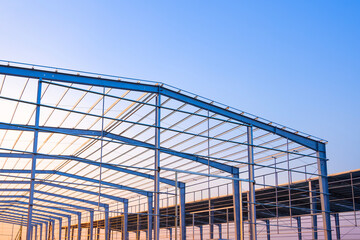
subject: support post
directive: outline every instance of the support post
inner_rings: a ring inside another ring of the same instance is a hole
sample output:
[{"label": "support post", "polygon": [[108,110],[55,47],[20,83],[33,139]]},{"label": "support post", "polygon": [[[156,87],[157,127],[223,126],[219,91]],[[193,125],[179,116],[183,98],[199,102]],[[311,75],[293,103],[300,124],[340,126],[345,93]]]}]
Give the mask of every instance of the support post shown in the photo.
[{"label": "support post", "polygon": [[301,217],[295,217],[295,218],[297,222],[298,237],[298,240],[302,240],[302,234],[301,221]]},{"label": "support post", "polygon": [[270,233],[271,235],[270,228],[270,220],[265,220],[266,225],[267,239],[268,240],[272,239],[271,238],[271,236]]},{"label": "support post", "polygon": [[70,240],[70,236],[71,226],[71,217],[72,216],[68,217],[68,221],[67,234],[67,240]]},{"label": "support post", "polygon": [[38,240],[37,235],[38,237],[38,225],[35,225],[35,235],[34,239],[37,240]]},{"label": "support post", "polygon": [[78,240],[81,240],[81,213],[78,213],[78,235],[77,236]]},{"label": "support post", "polygon": [[89,235],[89,240],[93,240],[93,233],[94,217],[94,211],[90,211],[90,220]]},{"label": "support post", "polygon": [[[242,217],[241,215],[242,207],[240,203],[241,202],[242,202],[241,198],[242,198],[240,190],[240,181],[236,180],[233,180],[233,195],[234,215],[235,235],[235,239],[238,240],[243,240],[241,239],[242,233]],[[239,170],[236,168],[233,169],[236,171],[232,176],[235,178],[239,178]]]},{"label": "support post", "polygon": [[312,181],[309,181],[309,192],[310,206],[310,210],[312,218],[312,239],[317,240],[318,238],[317,221],[316,208],[316,194],[314,193],[315,189],[315,187]]},{"label": "support post", "polygon": [[203,240],[203,226],[201,225],[199,226],[200,234],[200,240]]},{"label": "support post", "polygon": [[182,183],[180,185],[180,228],[181,240],[186,240],[186,227],[185,208],[185,204],[186,198],[185,200],[186,194],[185,189],[185,185],[186,184]]},{"label": "support post", "polygon": [[169,228],[169,232],[170,240],[172,240],[172,228]]},{"label": "support post", "polygon": [[51,220],[51,226],[52,224],[51,233],[51,239],[54,240],[55,240],[55,220]]},{"label": "support post", "polygon": [[257,239],[256,230],[256,216],[255,195],[255,186],[254,177],[255,179],[254,172],[254,165],[253,144],[253,130],[251,126],[248,126],[247,129],[248,154],[248,160],[249,180],[250,180],[249,185],[249,203],[248,201],[249,209],[249,226],[250,240],[255,240]]},{"label": "support post", "polygon": [[128,201],[124,202],[124,222],[123,227],[124,225],[123,232],[123,238],[124,240],[128,240],[129,239],[128,228],[128,202],[126,202]]},{"label": "support post", "polygon": [[49,228],[48,230],[49,226],[49,225],[46,221],[45,224],[45,240],[48,240],[48,234]]},{"label": "support post", "polygon": [[337,240],[340,240],[341,238],[340,231],[340,227],[339,214],[337,213],[335,214],[333,214],[335,221],[336,237]]},{"label": "support post", "polygon": [[222,239],[222,225],[220,224],[218,224],[218,228],[219,232],[218,230],[219,234],[219,239]]},{"label": "support post", "polygon": [[110,233],[109,228],[109,207],[108,205],[104,207],[105,219],[105,240],[109,240],[109,231]]},{"label": "support post", "polygon": [[324,239],[326,240],[330,240],[332,239],[331,230],[330,207],[329,194],[328,183],[327,162],[326,155],[325,144],[319,143],[318,147],[321,149],[317,152],[318,162],[319,180],[320,192],[320,196],[322,212],[323,223],[324,233]]},{"label": "support post", "polygon": [[42,240],[43,228],[43,224],[40,224],[40,233],[39,237],[40,235],[40,240]]},{"label": "support post", "polygon": [[59,240],[61,240],[61,239],[62,231],[61,233],[62,229],[62,218],[60,218],[59,221]]},{"label": "support post", "polygon": [[40,114],[40,107],[41,95],[42,79],[40,78],[38,82],[37,97],[36,109],[35,118],[35,128],[34,133],[33,148],[33,152],[34,154],[32,158],[31,169],[31,177],[30,184],[29,201],[28,210],[27,223],[27,227],[26,240],[30,240],[31,235],[32,217],[33,206],[34,196],[34,187],[36,167],[36,157],[38,141],[38,135],[39,131],[38,130],[39,126]]},{"label": "support post", "polygon": [[153,198],[152,196],[148,196],[148,240],[152,240],[152,236],[153,220]]},{"label": "support post", "polygon": [[159,92],[156,97],[155,119],[155,163],[154,170],[155,168],[154,175],[154,187],[155,197],[154,206],[155,214],[154,212],[155,217],[154,232],[154,240],[159,240],[160,232],[160,200],[159,196],[160,187],[159,183],[160,163],[160,150],[159,152],[160,144],[160,125],[161,115],[160,111],[161,101],[161,96]]}]

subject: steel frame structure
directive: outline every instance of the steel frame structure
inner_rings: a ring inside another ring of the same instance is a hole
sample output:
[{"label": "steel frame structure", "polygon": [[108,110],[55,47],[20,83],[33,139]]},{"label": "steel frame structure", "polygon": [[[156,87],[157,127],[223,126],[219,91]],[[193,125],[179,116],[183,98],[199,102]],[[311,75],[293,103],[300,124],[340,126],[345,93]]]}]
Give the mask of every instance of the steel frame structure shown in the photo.
[{"label": "steel frame structure", "polygon": [[[278,199],[274,202],[258,202],[255,191],[260,188],[277,187],[288,182],[286,189],[289,193],[288,210],[291,218],[297,207],[291,200],[291,192],[298,190],[292,188],[291,182],[315,177],[319,177],[319,189],[306,191],[315,202],[320,198],[321,210],[315,211],[310,203],[309,210],[313,215],[312,229],[318,229],[316,218],[317,214],[322,214],[324,239],[331,239],[331,225],[326,152],[326,141],[162,83],[136,79],[5,61],[0,61],[0,107],[5,114],[0,119],[0,158],[2,166],[0,170],[1,198],[8,199],[0,202],[0,222],[22,225],[20,218],[26,216],[26,239],[30,240],[33,235],[48,238],[48,226],[42,232],[42,224],[52,224],[52,235],[54,239],[55,219],[59,238],[72,239],[77,228],[77,240],[83,239],[82,226],[88,226],[87,239],[110,239],[112,232],[110,228],[111,215],[122,216],[121,239],[129,239],[128,220],[129,212],[137,215],[138,226],[135,237],[139,240],[142,215],[146,217],[146,239],[157,240],[167,238],[162,235],[162,230],[170,230],[170,235],[183,240],[194,236],[195,227],[190,234],[187,228],[192,215],[186,211],[185,206],[193,192],[206,190],[209,201],[208,212],[208,222],[197,227],[204,232],[203,225],[209,225],[209,238],[213,238],[215,213],[211,206],[212,186],[219,186],[225,182],[232,183],[233,205],[231,209],[234,228],[232,239],[244,239],[246,223],[249,239],[256,240],[258,234],[257,209],[269,205],[279,205]],[[163,213],[162,208],[174,206],[174,214]],[[301,222],[296,218],[298,231],[297,236],[301,238]],[[266,229],[270,233],[271,221],[266,221]],[[242,194],[245,190],[249,193],[247,199],[243,199]],[[174,222],[175,229],[168,227],[168,222]],[[243,210],[246,205],[248,214],[246,219]],[[67,227],[62,226],[63,219],[67,219]],[[122,203],[123,209],[118,209],[118,203]],[[99,235],[103,228],[105,234]]]}]

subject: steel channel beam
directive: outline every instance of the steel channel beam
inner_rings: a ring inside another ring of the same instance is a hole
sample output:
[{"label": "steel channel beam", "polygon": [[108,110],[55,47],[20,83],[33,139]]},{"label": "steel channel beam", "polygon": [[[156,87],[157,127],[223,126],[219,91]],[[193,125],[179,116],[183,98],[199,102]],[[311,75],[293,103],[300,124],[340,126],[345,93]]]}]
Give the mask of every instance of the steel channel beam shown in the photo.
[{"label": "steel channel beam", "polygon": [[156,99],[156,103],[157,107],[155,109],[155,151],[154,178],[154,212],[155,217],[154,226],[154,240],[159,240],[160,236],[160,193],[159,195],[160,189],[159,175],[160,173],[160,150],[159,152],[160,144],[160,128],[161,114],[160,110],[161,102],[161,95],[157,93]]},{"label": "steel channel beam", "polygon": [[32,158],[31,167],[31,177],[29,199],[28,212],[27,221],[26,240],[30,240],[31,236],[31,228],[32,214],[34,195],[34,183],[35,179],[36,163],[36,157],[38,141],[38,135],[39,133],[37,129],[39,128],[40,114],[40,103],[41,99],[42,87],[41,79],[40,77],[38,81],[37,98],[37,102],[35,117],[35,127],[33,145],[33,152],[35,153]]},{"label": "steel channel beam", "polygon": [[134,83],[122,81],[116,81],[108,79],[83,76],[54,72],[24,68],[0,65],[0,74],[24,77],[40,78],[52,81],[96,86],[114,88],[153,93],[159,93],[163,95],[177,100],[221,115],[253,126],[278,135],[314,150],[318,152],[318,147],[323,143],[286,130],[257,120],[226,109],[177,92],[158,85],[157,86],[141,83]]},{"label": "steel channel beam", "polygon": [[247,127],[247,140],[249,144],[248,147],[248,161],[249,181],[250,179],[249,186],[249,211],[248,215],[249,219],[249,228],[250,238],[251,240],[255,240],[257,239],[256,226],[256,215],[255,194],[255,185],[254,178],[255,180],[254,165],[254,161],[253,146],[252,148],[253,142],[253,134],[252,127]]},{"label": "steel channel beam", "polygon": [[318,234],[317,215],[317,199],[315,193],[313,192],[315,187],[313,181],[309,181],[308,185],[309,191],[310,209],[311,216],[312,234],[312,238],[315,240],[319,239],[318,238]]},{"label": "steel channel beam", "polygon": [[319,179],[320,193],[320,197],[322,212],[323,225],[324,233],[324,239],[327,240],[331,240],[332,238],[331,229],[330,208],[329,192],[328,181],[327,165],[326,154],[325,146],[324,145],[322,150],[317,152],[318,160],[318,171],[320,174]]}]

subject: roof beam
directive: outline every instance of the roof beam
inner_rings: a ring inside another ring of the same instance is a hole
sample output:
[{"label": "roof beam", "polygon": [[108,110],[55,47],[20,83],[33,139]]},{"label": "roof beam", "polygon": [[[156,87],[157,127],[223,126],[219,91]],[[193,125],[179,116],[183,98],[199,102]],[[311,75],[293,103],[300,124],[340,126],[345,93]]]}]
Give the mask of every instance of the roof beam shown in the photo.
[{"label": "roof beam", "polygon": [[217,106],[169,89],[159,85],[153,85],[141,83],[135,83],[99,78],[69,74],[39,70],[24,68],[0,65],[0,74],[24,77],[39,78],[45,79],[53,81],[72,83],[113,88],[153,93],[159,93],[168,97],[212,112],[253,126],[267,131],[283,137],[316,151],[323,151],[325,148],[323,143],[297,134],[278,127],[274,126],[268,124]]}]

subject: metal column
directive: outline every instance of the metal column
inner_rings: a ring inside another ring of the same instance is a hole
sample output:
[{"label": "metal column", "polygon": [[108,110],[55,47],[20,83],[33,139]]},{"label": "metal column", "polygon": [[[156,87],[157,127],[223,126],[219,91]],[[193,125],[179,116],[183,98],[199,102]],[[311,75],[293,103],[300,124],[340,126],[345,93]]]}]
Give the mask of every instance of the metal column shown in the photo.
[{"label": "metal column", "polygon": [[43,226],[43,224],[40,224],[40,240],[42,240]]},{"label": "metal column", "polygon": [[51,227],[52,225],[51,232],[51,239],[54,240],[55,240],[55,220],[51,220]]},{"label": "metal column", "polygon": [[67,240],[70,240],[70,236],[71,226],[71,217],[68,217],[68,221],[67,234]]},{"label": "metal column", "polygon": [[46,221],[45,226],[45,240],[48,240],[48,233],[49,229],[48,231],[49,225]]},{"label": "metal column", "polygon": [[312,238],[315,240],[319,239],[318,238],[317,225],[317,221],[316,208],[317,210],[316,201],[316,194],[313,192],[315,189],[314,185],[312,181],[309,181],[309,189],[310,207],[312,219]]},{"label": "metal column", "polygon": [[333,214],[335,221],[336,237],[337,240],[340,240],[341,238],[340,231],[340,227],[339,214],[337,213],[335,214]]},{"label": "metal column", "polygon": [[203,240],[203,226],[201,225],[199,226],[200,234],[200,240]]},{"label": "metal column", "polygon": [[222,225],[220,224],[218,224],[219,235],[219,239],[222,239]]},{"label": "metal column", "polygon": [[180,190],[180,228],[181,240],[186,240],[186,229],[185,206],[185,200],[186,202],[185,195],[186,197],[185,188],[185,184],[181,183]]},{"label": "metal column", "polygon": [[31,179],[30,186],[29,199],[29,203],[27,221],[27,227],[26,240],[30,240],[31,235],[32,215],[33,208],[34,192],[35,170],[36,172],[36,157],[38,141],[38,132],[40,116],[40,107],[41,95],[42,79],[40,78],[38,82],[37,97],[36,109],[35,118],[35,126],[34,135],[33,148],[33,152],[34,154],[32,158],[31,169]]},{"label": "metal column", "polygon": [[60,217],[59,222],[59,240],[61,240],[61,236],[63,234],[61,233],[62,227],[62,220]]},{"label": "metal column", "polygon": [[160,110],[161,102],[161,95],[158,93],[156,97],[155,119],[155,156],[154,187],[155,196],[154,203],[154,213],[155,217],[154,228],[154,240],[159,240],[160,232],[160,197],[159,193],[160,189],[159,179],[160,163],[160,150],[159,152],[160,144],[160,126],[161,114]]},{"label": "metal column", "polygon": [[322,212],[323,223],[324,233],[324,239],[326,240],[330,240],[332,239],[331,230],[330,207],[329,194],[328,183],[327,162],[326,155],[325,144],[320,144],[319,142],[319,149],[321,149],[317,152],[318,162],[319,179],[320,193],[321,191],[320,196]]},{"label": "metal column", "polygon": [[272,239],[271,238],[270,225],[270,220],[265,220],[266,225],[267,239],[268,240]]},{"label": "metal column", "polygon": [[[241,215],[242,207],[240,203],[242,198],[240,188],[240,181],[236,180],[233,180],[233,195],[234,215],[235,235],[235,239],[237,240],[241,240],[242,232],[243,232],[242,227],[242,217]],[[235,173],[234,173],[231,175],[235,178],[239,178],[239,170],[236,168],[234,168]]]},{"label": "metal column", "polygon": [[247,129],[248,154],[248,160],[249,166],[248,164],[249,178],[250,182],[249,183],[249,204],[248,202],[249,208],[249,228],[250,238],[251,240],[255,240],[257,239],[256,230],[256,213],[255,198],[255,194],[254,169],[254,165],[253,144],[253,130],[251,126],[248,126]]},{"label": "metal column", "polygon": [[302,240],[302,234],[301,221],[301,217],[295,217],[295,218],[297,222],[298,237],[298,240]]},{"label": "metal column", "polygon": [[124,202],[123,205],[124,203],[124,222],[123,227],[124,225],[123,232],[123,238],[124,240],[128,240],[129,239],[128,228],[128,202]]},{"label": "metal column", "polygon": [[94,211],[90,211],[90,224],[89,233],[90,231],[89,238],[91,240],[93,240],[93,233],[94,217]]},{"label": "metal column", "polygon": [[153,198],[152,196],[148,196],[148,240],[152,240],[152,236],[153,220]]},{"label": "metal column", "polygon": [[105,213],[105,240],[109,240],[109,232],[110,234],[109,227],[109,207],[107,206],[104,207]]},{"label": "metal column", "polygon": [[79,213],[78,216],[78,235],[77,236],[78,240],[81,240],[81,213]]},{"label": "metal column", "polygon": [[38,233],[37,229],[38,231],[38,225],[35,225],[35,235],[34,239],[37,240]]}]

